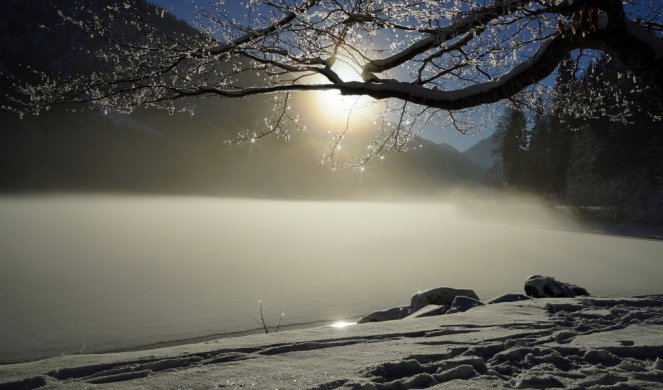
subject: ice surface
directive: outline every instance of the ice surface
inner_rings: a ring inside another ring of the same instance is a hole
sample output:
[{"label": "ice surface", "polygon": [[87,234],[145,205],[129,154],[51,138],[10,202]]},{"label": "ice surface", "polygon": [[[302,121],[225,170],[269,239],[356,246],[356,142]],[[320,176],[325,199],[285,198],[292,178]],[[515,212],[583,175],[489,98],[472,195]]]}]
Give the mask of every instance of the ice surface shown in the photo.
[{"label": "ice surface", "polygon": [[[88,353],[205,336],[254,328],[259,298],[263,300],[266,320],[274,327],[284,310],[286,325],[320,320],[353,322],[362,315],[388,307],[407,305],[414,292],[443,285],[472,288],[481,298],[490,298],[507,291],[520,292],[526,275],[541,273],[583,285],[594,295],[627,296],[657,293],[661,287],[663,241],[627,238],[521,225],[522,208],[483,220],[476,213],[471,219],[459,214],[447,203],[288,202],[178,197],[61,196],[0,199],[0,242],[2,265],[0,271],[0,361],[69,355],[83,348]],[[642,319],[642,313],[631,313]]]}]

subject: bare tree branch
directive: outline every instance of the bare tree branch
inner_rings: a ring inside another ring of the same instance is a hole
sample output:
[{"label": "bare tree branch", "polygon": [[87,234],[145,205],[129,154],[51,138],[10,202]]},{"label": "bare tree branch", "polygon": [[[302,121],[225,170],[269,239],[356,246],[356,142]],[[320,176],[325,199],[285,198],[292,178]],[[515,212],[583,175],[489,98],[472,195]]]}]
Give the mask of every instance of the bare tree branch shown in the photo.
[{"label": "bare tree branch", "polygon": [[[626,65],[649,90],[663,102],[663,38],[657,35],[663,22],[660,9],[645,9],[642,15],[628,14],[620,0],[549,1],[545,0],[504,0],[460,2],[454,0],[424,1],[301,0],[290,2],[250,0],[244,20],[233,20],[222,5],[204,8],[200,16],[204,21],[194,30],[161,32],[154,21],[164,11],[141,0],[127,2],[133,7],[96,7],[88,0],[76,0],[75,13],[59,10],[62,20],[104,43],[89,49],[99,62],[99,68],[91,72],[52,74],[36,71],[32,81],[12,80],[11,109],[20,112],[38,112],[55,104],[92,103],[97,107],[129,111],[138,107],[179,109],[185,98],[212,96],[235,98],[274,93],[285,93],[266,133],[252,132],[241,141],[272,133],[287,134],[284,122],[295,123],[289,109],[289,93],[337,90],[344,96],[367,96],[377,100],[398,101],[384,114],[398,126],[384,131],[373,150],[398,149],[409,131],[404,125],[429,124],[433,115],[445,116],[450,126],[465,132],[458,110],[484,106],[512,98],[527,88],[530,101],[546,99],[545,81],[568,53],[583,49],[583,60],[576,61],[578,74],[589,66],[586,57],[606,52]],[[342,65],[353,69],[355,76],[342,72]]]}]

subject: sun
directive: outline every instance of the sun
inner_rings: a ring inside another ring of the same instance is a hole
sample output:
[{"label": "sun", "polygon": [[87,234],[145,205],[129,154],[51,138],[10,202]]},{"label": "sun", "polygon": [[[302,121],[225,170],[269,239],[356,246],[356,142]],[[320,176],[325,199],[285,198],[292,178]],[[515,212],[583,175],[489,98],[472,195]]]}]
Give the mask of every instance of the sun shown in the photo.
[{"label": "sun", "polygon": [[[311,127],[327,133],[338,133],[342,131],[346,134],[359,132],[364,134],[366,130],[375,128],[377,120],[385,109],[385,102],[371,97],[359,95],[342,95],[338,90],[318,90],[318,91],[298,93],[292,103],[299,108],[300,119]],[[331,68],[343,82],[356,81],[362,82],[360,66],[340,58]],[[318,73],[306,79],[307,84],[330,84],[329,80]]]},{"label": "sun", "polygon": [[[360,98],[359,96],[343,96],[338,90],[330,90],[328,91],[321,91],[317,92],[316,97],[317,103],[323,111],[333,116],[342,115],[346,116],[349,113],[354,109],[358,109],[358,105]],[[346,62],[338,62],[331,68],[344,81],[362,81],[360,70],[351,65]]]},{"label": "sun", "polygon": [[[353,122],[354,127],[360,124],[363,126],[368,122],[372,122],[377,112],[377,106],[376,101],[372,98],[364,96],[345,96],[336,90],[328,90],[326,91],[317,91],[311,100],[312,108],[315,113],[318,122],[322,124],[338,127]],[[361,70],[357,67],[347,62],[338,60],[331,69],[344,81],[362,81]]]}]

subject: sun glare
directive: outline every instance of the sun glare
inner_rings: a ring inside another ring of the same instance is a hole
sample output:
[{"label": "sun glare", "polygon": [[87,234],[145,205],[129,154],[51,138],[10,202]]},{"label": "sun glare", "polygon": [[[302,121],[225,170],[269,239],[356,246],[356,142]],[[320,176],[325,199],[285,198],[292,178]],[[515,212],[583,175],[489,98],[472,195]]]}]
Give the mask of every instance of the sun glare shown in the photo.
[{"label": "sun glare", "polygon": [[[333,90],[315,92],[314,98],[309,102],[320,124],[327,124],[335,127],[344,126],[349,118],[353,127],[357,127],[359,124],[364,125],[375,117],[378,109],[374,99],[363,96],[343,96],[339,91]],[[339,60],[332,68],[339,76],[344,81],[362,81],[360,69],[348,63]]]},{"label": "sun glare", "polygon": [[347,327],[349,326],[356,325],[356,323],[354,322],[338,321],[330,325],[330,326],[338,329],[342,329]]},{"label": "sun glare", "polygon": [[[320,106],[327,112],[332,115],[347,115],[353,108],[357,109],[360,98],[359,96],[344,96],[334,89],[330,91],[322,91],[318,92],[316,97]],[[332,68],[339,76],[344,81],[362,81],[359,69],[345,62],[338,61]]]}]

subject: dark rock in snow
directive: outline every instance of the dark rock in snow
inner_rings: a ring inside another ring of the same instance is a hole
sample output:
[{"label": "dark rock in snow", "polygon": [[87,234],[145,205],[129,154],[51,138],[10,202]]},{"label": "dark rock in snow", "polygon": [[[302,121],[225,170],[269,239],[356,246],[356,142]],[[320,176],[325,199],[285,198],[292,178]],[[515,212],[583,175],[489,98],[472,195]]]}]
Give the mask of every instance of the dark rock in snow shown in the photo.
[{"label": "dark rock in snow", "polygon": [[590,295],[587,290],[581,287],[568,283],[556,281],[554,278],[548,276],[534,275],[528,278],[525,283],[524,289],[527,295],[535,298],[554,297],[567,297],[572,298],[578,296],[588,296]]},{"label": "dark rock in snow", "polygon": [[512,302],[527,300],[528,300],[532,299],[530,297],[522,294],[514,293],[507,293],[500,295],[491,299],[486,302],[488,304],[492,304]]},{"label": "dark rock in snow", "polygon": [[428,305],[451,305],[454,300],[457,296],[463,296],[478,300],[480,299],[473,290],[463,289],[457,289],[446,287],[441,287],[422,292],[415,295],[411,298],[411,311],[415,312],[423,308]]},{"label": "dark rock in snow", "polygon": [[452,303],[451,308],[446,313],[449,314],[460,312],[464,312],[474,307],[484,305],[484,303],[476,299],[471,298],[466,296],[457,296]]},{"label": "dark rock in snow", "polygon": [[407,318],[416,318],[432,316],[441,315],[446,313],[450,307],[449,305],[428,305],[423,308],[409,315]]},{"label": "dark rock in snow", "polygon": [[583,357],[584,361],[594,364],[601,364],[606,367],[611,367],[617,365],[621,362],[620,358],[608,351],[603,349],[599,349],[595,350],[590,350],[585,353]]},{"label": "dark rock in snow", "polygon": [[361,318],[357,322],[358,324],[372,322],[377,322],[393,320],[402,319],[410,314],[410,308],[407,306],[400,306],[378,311],[371,313]]}]

